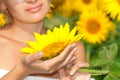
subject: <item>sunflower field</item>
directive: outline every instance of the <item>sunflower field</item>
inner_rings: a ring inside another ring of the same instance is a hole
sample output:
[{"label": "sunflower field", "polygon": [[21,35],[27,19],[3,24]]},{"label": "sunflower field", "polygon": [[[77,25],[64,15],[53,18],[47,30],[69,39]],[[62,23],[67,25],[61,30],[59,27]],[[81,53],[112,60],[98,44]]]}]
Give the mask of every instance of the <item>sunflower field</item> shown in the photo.
[{"label": "sunflower field", "polygon": [[73,29],[75,26],[77,29],[79,34],[84,34],[84,35],[80,41],[82,41],[85,47],[86,51],[86,54],[87,62],[91,65],[87,68],[79,69],[79,71],[83,72],[87,72],[91,73],[92,77],[96,79],[94,80],[120,80],[120,48],[119,50],[120,44],[120,0],[51,0],[51,7],[50,11],[47,15],[45,19],[45,27],[48,29],[52,30],[54,27],[54,26],[65,25],[66,22],[70,24],[71,27],[69,28]]}]

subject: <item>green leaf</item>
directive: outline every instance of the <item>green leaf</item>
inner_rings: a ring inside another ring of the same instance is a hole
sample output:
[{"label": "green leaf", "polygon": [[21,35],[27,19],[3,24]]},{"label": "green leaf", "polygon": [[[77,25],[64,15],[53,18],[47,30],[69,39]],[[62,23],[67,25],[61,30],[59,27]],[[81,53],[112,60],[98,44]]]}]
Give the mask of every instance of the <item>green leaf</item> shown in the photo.
[{"label": "green leaf", "polygon": [[117,77],[120,77],[120,63],[115,61],[113,61],[109,64],[109,68],[110,74],[111,74]]},{"label": "green leaf", "polygon": [[112,59],[116,58],[117,52],[118,52],[118,48],[117,44],[113,43],[114,44],[110,45],[109,50],[109,54],[110,54]]},{"label": "green leaf", "polygon": [[118,47],[117,44],[114,43],[109,46],[105,47],[104,47],[102,51],[100,51],[99,56],[100,59],[112,60],[115,59],[118,51]]},{"label": "green leaf", "polygon": [[109,52],[107,48],[105,47],[103,47],[103,50],[99,52],[99,58],[102,59],[108,59],[109,55]]},{"label": "green leaf", "polygon": [[118,79],[118,78],[114,76],[109,74],[109,75],[106,76],[103,80],[120,80],[120,79]]},{"label": "green leaf", "polygon": [[93,59],[90,64],[91,67],[101,67],[108,64],[110,61],[105,59]]}]

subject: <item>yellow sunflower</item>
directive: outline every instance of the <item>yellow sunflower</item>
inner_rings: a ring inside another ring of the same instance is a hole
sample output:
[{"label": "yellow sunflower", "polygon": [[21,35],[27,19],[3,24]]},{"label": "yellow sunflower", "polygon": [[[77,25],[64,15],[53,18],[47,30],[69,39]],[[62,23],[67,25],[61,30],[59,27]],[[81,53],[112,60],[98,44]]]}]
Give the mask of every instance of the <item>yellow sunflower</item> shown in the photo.
[{"label": "yellow sunflower", "polygon": [[70,1],[72,1],[73,9],[74,11],[81,12],[87,9],[87,10],[98,6],[97,5],[98,0],[74,0],[76,1],[72,0]]},{"label": "yellow sunflower", "polygon": [[71,2],[73,5],[72,0],[65,0],[63,4],[60,6],[59,5],[57,10],[65,16],[70,17],[72,15],[73,11],[73,6],[71,6]]},{"label": "yellow sunflower", "polygon": [[62,5],[58,7],[58,9],[64,16],[68,16],[69,17],[70,16],[75,14],[73,13],[81,13],[83,11],[87,9],[87,10],[93,8],[97,6],[97,4],[98,0],[74,0],[76,1],[72,0],[65,0],[63,4]]},{"label": "yellow sunflower", "polygon": [[49,11],[46,16],[47,18],[51,18],[53,16],[52,13],[52,9],[51,8],[54,8],[54,5],[52,4],[50,4],[50,10]]},{"label": "yellow sunflower", "polygon": [[76,27],[70,31],[70,27],[68,23],[67,22],[63,28],[62,24],[59,28],[57,27],[54,28],[53,31],[48,30],[47,33],[48,34],[41,34],[35,33],[35,35],[36,41],[27,41],[28,47],[22,48],[21,51],[29,54],[33,54],[37,52],[43,52],[43,56],[42,60],[46,60],[52,58],[56,56],[68,45],[79,40],[80,40],[83,35],[75,35],[76,33]]},{"label": "yellow sunflower", "polygon": [[80,15],[80,18],[77,22],[77,26],[78,32],[84,34],[83,39],[90,43],[95,44],[95,43],[99,43],[99,44],[103,41],[105,41],[109,31],[115,26],[111,25],[113,23],[107,18],[109,17],[106,17],[105,13],[100,10],[95,9],[97,10],[86,11],[82,12],[84,13]]},{"label": "yellow sunflower", "polygon": [[4,14],[0,13],[0,27],[4,26],[6,23],[5,17]]},{"label": "yellow sunflower", "polygon": [[118,21],[120,21],[120,0],[102,0],[100,1],[101,5],[101,8],[104,10],[109,14],[111,15],[109,16],[113,19],[117,18]]}]

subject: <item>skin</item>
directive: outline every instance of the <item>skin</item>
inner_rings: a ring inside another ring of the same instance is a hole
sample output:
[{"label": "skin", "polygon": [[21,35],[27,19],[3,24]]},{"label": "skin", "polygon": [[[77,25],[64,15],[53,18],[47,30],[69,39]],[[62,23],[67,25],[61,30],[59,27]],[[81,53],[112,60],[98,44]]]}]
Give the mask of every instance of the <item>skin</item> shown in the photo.
[{"label": "skin", "polygon": [[[22,0],[19,2],[18,0],[14,0],[17,1],[13,3],[12,4],[13,0],[4,0],[3,2],[2,0],[1,6],[3,9],[7,9],[10,13],[12,17],[13,21],[12,23],[6,26],[2,29],[0,31],[0,68],[5,69],[10,71],[9,73],[2,78],[0,80],[21,80],[26,76],[30,75],[37,74],[37,76],[56,77],[58,77],[58,73],[57,75],[52,74],[54,73],[57,74],[54,72],[58,71],[64,67],[74,62],[76,63],[75,65],[70,72],[72,76],[80,66],[76,66],[79,64],[79,65],[85,62],[85,53],[84,48],[81,42],[74,43],[70,45],[67,46],[60,54],[60,55],[52,59],[45,61],[40,61],[41,57],[42,57],[42,53],[37,53],[33,55],[29,55],[24,57],[22,52],[21,54],[20,50],[21,48],[27,46],[25,42],[27,40],[35,40],[34,37],[33,33],[36,32],[41,33],[39,34],[45,33],[45,29],[43,25],[44,25],[43,23],[45,15],[48,13],[50,6],[50,0]],[[39,12],[31,13],[24,10],[31,6],[41,4],[39,3],[43,3],[43,5]],[[64,77],[60,75],[60,79],[63,80],[61,77]],[[85,67],[87,65],[85,65],[81,67]],[[9,63],[10,64],[5,64],[5,63]],[[17,76],[14,76],[15,75]]]}]

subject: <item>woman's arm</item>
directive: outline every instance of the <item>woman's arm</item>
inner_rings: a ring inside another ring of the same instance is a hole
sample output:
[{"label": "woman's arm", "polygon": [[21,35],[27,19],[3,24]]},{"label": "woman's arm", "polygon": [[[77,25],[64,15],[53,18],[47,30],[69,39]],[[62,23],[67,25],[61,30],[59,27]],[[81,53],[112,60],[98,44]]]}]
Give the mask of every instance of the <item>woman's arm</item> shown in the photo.
[{"label": "woman's arm", "polygon": [[25,72],[24,68],[21,63],[20,63],[16,65],[13,69],[0,79],[1,80],[23,80],[25,76],[26,77],[27,76]]},{"label": "woman's arm", "polygon": [[76,59],[82,63],[83,61],[83,63],[87,61],[86,60],[85,50],[84,46],[82,42],[78,41],[77,44],[77,50],[75,54],[75,56],[78,58]]}]

